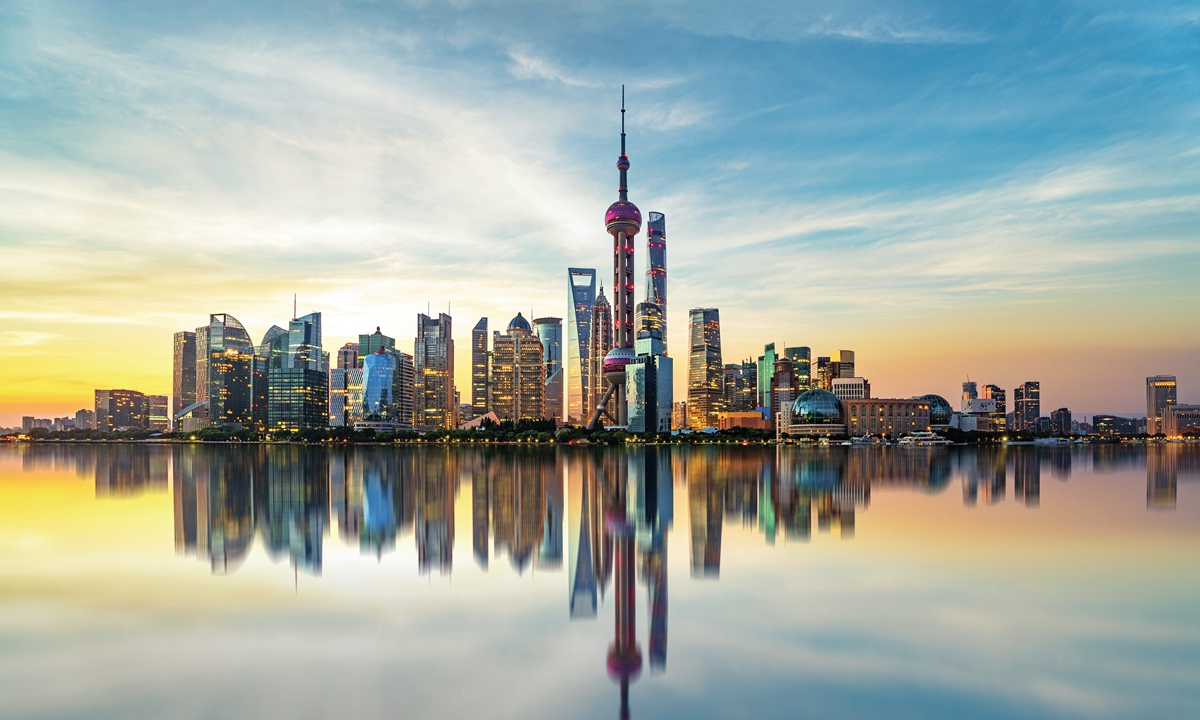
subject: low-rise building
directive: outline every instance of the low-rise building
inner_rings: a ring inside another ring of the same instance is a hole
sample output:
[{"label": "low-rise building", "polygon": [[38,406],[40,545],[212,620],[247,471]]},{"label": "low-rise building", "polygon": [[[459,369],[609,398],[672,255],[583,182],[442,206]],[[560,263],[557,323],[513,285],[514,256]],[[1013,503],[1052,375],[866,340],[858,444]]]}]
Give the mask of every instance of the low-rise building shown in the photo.
[{"label": "low-rise building", "polygon": [[844,401],[847,432],[850,436],[881,435],[899,437],[913,432],[930,430],[930,402],[920,399],[863,399]]},{"label": "low-rise building", "polygon": [[764,417],[762,412],[724,412],[718,414],[718,430],[728,430],[737,427],[762,430],[772,430],[772,422]]}]

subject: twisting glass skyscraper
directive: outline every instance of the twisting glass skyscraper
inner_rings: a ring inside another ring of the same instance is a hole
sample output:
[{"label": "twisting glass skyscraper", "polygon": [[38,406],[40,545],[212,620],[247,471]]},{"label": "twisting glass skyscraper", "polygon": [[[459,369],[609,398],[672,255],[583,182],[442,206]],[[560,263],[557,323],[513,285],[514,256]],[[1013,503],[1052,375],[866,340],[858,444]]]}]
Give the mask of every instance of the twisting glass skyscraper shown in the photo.
[{"label": "twisting glass skyscraper", "polygon": [[648,215],[647,232],[647,268],[645,278],[645,299],[637,307],[638,338],[654,338],[662,341],[662,353],[667,355],[667,325],[666,321],[667,297],[665,214],[651,211]]}]

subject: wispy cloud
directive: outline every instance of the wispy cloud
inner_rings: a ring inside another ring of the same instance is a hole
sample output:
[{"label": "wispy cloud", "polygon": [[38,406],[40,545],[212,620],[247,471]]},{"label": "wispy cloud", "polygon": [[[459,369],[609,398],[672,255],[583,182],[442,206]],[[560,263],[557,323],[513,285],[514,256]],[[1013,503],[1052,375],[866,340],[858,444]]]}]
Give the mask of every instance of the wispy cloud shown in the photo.
[{"label": "wispy cloud", "polygon": [[62,336],[62,335],[55,333],[32,331],[4,331],[0,333],[0,346],[14,348],[26,348],[43,344],[49,341]]}]

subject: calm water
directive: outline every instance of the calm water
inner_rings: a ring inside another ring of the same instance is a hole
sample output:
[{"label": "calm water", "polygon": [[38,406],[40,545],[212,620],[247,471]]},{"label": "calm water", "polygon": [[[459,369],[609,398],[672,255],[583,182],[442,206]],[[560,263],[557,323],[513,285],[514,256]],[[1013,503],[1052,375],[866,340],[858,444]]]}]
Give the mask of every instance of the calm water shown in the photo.
[{"label": "calm water", "polygon": [[0,717],[243,718],[615,718],[764,718],[1124,718],[1200,718],[1200,448],[951,449],[919,448],[577,450],[86,446],[0,447]]}]

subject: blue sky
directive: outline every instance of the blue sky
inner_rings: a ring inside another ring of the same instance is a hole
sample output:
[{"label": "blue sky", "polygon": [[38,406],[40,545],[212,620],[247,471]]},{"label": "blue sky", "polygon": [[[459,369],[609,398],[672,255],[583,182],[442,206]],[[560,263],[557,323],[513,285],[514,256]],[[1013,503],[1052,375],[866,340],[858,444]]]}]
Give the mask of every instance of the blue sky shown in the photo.
[{"label": "blue sky", "polygon": [[[933,2],[689,3],[479,2],[112,3],[0,2],[0,318],[0,421],[36,406],[63,412],[86,404],[92,387],[128,386],[163,392],[169,385],[169,334],[201,324],[209,312],[232,312],[256,335],[289,317],[291,298],[325,313],[327,346],[379,327],[408,343],[419,310],[450,306],[462,341],[481,314],[501,328],[516,311],[564,315],[566,266],[608,267],[611,253],[601,214],[615,196],[620,84],[627,84],[631,198],[643,209],[667,213],[671,343],[682,355],[688,307],[720,307],[727,361],[760,354],[764,342],[810,345],[821,356],[853,348],[878,394],[903,396],[932,391],[953,396],[965,375],[1006,386],[1041,378],[1047,405],[1089,412],[1137,412],[1145,374],[1178,373],[1182,400],[1200,401],[1200,136],[1197,132],[1200,8],[1184,3],[1018,3],[983,5]],[[85,343],[93,363],[69,362]]]}]

